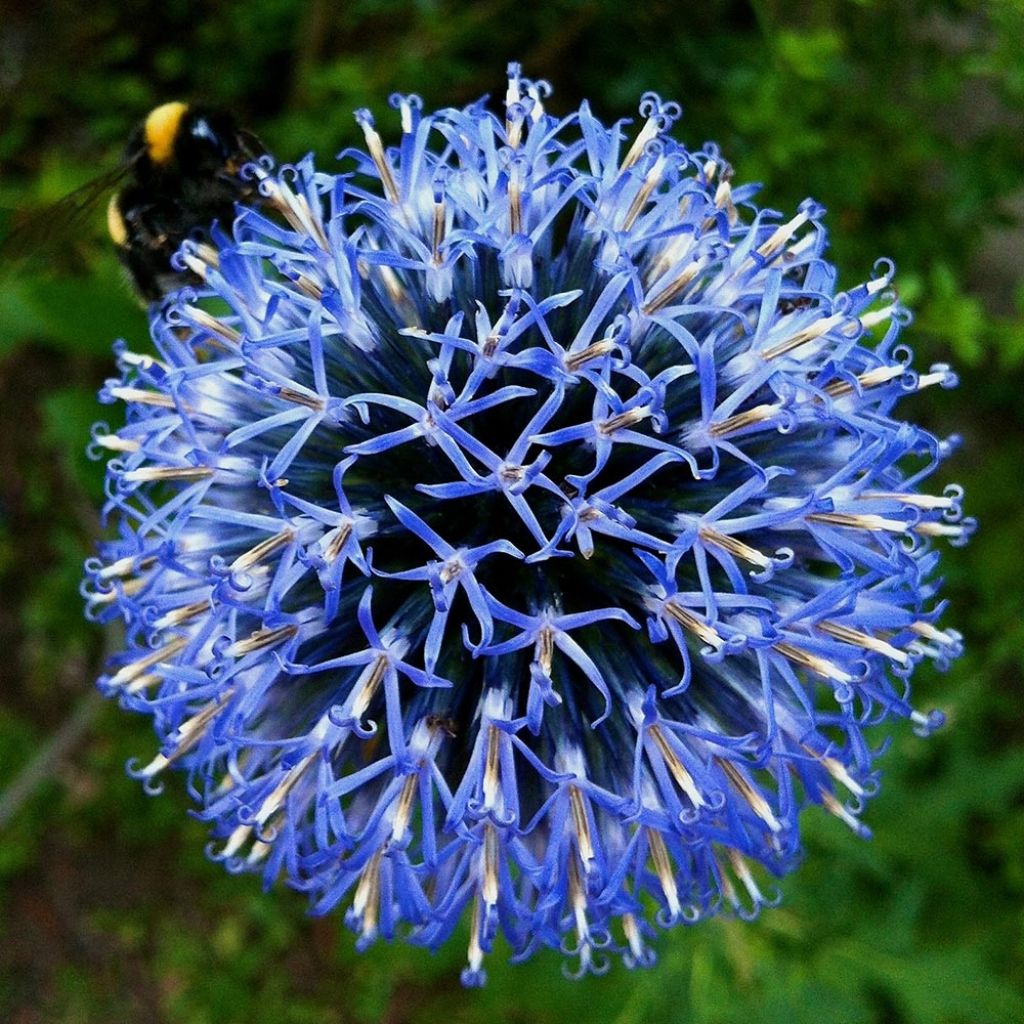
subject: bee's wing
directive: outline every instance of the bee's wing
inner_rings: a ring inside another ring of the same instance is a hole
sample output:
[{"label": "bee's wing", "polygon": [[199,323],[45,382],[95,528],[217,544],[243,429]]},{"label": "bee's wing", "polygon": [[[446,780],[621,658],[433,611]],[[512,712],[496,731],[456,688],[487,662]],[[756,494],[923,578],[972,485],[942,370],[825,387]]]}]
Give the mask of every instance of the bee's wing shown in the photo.
[{"label": "bee's wing", "polygon": [[243,128],[238,130],[237,135],[243,155],[253,160],[267,153],[267,148],[259,137],[255,133]]},{"label": "bee's wing", "polygon": [[110,194],[129,172],[131,164],[124,164],[91,180],[54,203],[24,217],[13,216],[13,228],[7,236],[0,241],[0,268],[6,268],[31,256],[51,249],[65,241],[69,241],[98,202]]}]

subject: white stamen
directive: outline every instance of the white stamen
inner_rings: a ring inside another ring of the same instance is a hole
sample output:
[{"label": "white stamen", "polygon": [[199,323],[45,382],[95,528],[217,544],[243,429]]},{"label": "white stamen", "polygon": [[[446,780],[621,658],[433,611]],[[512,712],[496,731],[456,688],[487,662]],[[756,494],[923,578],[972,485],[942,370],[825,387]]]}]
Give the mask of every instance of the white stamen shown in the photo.
[{"label": "white stamen", "polygon": [[227,654],[232,657],[239,657],[272,646],[296,635],[299,628],[293,624],[274,628],[264,628],[252,632],[249,637],[235,642],[227,650]]},{"label": "white stamen", "polygon": [[265,799],[261,805],[254,819],[256,824],[262,826],[283,804],[289,794],[318,756],[319,751],[313,751],[288,770],[275,788]]},{"label": "white stamen", "polygon": [[397,205],[400,201],[400,195],[380,135],[368,120],[362,120],[361,124],[369,153],[377,169],[385,194],[389,200]]},{"label": "white stamen", "polygon": [[787,353],[822,336],[848,319],[846,313],[837,313],[831,316],[820,318],[784,340],[762,351],[761,355],[763,359],[770,360]]},{"label": "white stamen", "polygon": [[723,534],[709,527],[702,527],[699,532],[700,536],[705,543],[712,544],[760,568],[767,568],[772,564],[771,559],[764,555],[760,551],[731,535]]},{"label": "white stamen", "polygon": [[366,865],[360,875],[353,898],[352,907],[353,913],[362,920],[361,936],[368,941],[376,936],[379,910],[380,880],[380,864],[382,853],[379,849]]},{"label": "white stamen", "polygon": [[829,660],[814,654],[785,641],[779,641],[774,644],[774,649],[793,662],[817,674],[834,681],[847,684],[853,680],[853,676]]},{"label": "white stamen", "polygon": [[909,659],[906,653],[878,638],[838,623],[823,621],[816,624],[819,630],[841,641],[874,651],[903,665],[907,664]]},{"label": "white stamen", "polygon": [[201,615],[210,609],[211,603],[209,599],[194,602],[168,611],[153,623],[153,629],[162,630],[168,627],[179,625]]},{"label": "white stamen", "polygon": [[661,729],[658,725],[652,725],[649,731],[671,775],[694,807],[699,808],[705,806],[705,799],[696,785],[694,780],[664,736]]},{"label": "white stamen", "polygon": [[171,409],[175,408],[174,400],[168,395],[137,388],[117,386],[110,389],[110,394],[123,401],[131,403],[150,405]]},{"label": "white stamen", "polygon": [[648,843],[655,869],[673,920],[679,917],[682,909],[679,899],[678,888],[668,851],[660,832],[652,828],[647,828]]},{"label": "white stamen", "polygon": [[497,904],[499,879],[498,874],[498,838],[496,828],[489,822],[484,829],[483,860],[483,874],[481,888],[481,895],[486,907],[491,908]]},{"label": "white stamen", "polygon": [[177,637],[165,645],[136,660],[121,667],[109,681],[110,686],[119,686],[131,682],[141,675],[148,669],[161,662],[168,660],[184,649],[188,642],[187,637]]},{"label": "white stamen", "polygon": [[840,803],[832,793],[826,791],[822,793],[822,804],[829,812],[841,820],[856,833],[862,833],[864,830],[864,825],[844,806]]},{"label": "white stamen", "polygon": [[722,648],[725,642],[723,637],[711,626],[695,615],[677,604],[673,599],[664,604],[664,609],[678,622],[704,642],[717,650]]},{"label": "white stamen", "polygon": [[774,834],[782,830],[782,826],[763,794],[750,784],[735,764],[723,758],[715,758],[716,762],[723,771],[732,785],[748,803],[756,816],[762,820]]},{"label": "white stamen", "polygon": [[234,559],[230,566],[231,572],[238,572],[250,568],[293,540],[295,535],[294,530],[287,528],[279,533],[268,538]]},{"label": "white stamen", "polygon": [[579,852],[585,872],[589,873],[593,865],[595,854],[589,822],[586,813],[583,796],[578,787],[570,785],[569,789],[570,805],[574,827],[576,832]]},{"label": "white stamen", "polygon": [[94,438],[95,443],[109,450],[131,453],[139,451],[141,447],[140,442],[130,439],[123,438],[116,434],[99,435]]},{"label": "white stamen", "polygon": [[867,530],[878,532],[885,532],[906,533],[909,527],[908,523],[898,520],[886,518],[875,514],[816,513],[812,513],[806,516],[806,520],[825,523],[834,526]]},{"label": "white stamen", "polygon": [[123,479],[130,482],[152,482],[170,480],[193,480],[207,478],[213,475],[215,470],[209,467],[151,467],[143,467],[124,473]]},{"label": "white stamen", "polygon": [[622,231],[628,231],[632,229],[634,223],[646,204],[652,193],[659,184],[666,162],[665,155],[660,155],[646,176],[626,213],[622,227]]},{"label": "white stamen", "polygon": [[747,410],[733,415],[724,420],[711,424],[708,431],[712,437],[722,437],[742,429],[759,424],[775,417],[782,411],[783,407],[781,403],[772,403],[759,405]]},{"label": "white stamen", "polygon": [[591,360],[599,358],[607,354],[614,349],[614,341],[609,338],[604,338],[575,353],[567,353],[563,360],[563,365],[568,372],[575,373],[584,365]]}]

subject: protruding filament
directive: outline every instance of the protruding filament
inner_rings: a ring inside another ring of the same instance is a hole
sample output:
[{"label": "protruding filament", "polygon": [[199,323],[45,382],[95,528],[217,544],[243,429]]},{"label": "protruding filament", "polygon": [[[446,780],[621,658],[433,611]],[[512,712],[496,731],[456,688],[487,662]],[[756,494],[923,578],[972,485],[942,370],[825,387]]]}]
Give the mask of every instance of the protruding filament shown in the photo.
[{"label": "protruding filament", "polygon": [[144,353],[138,353],[128,350],[120,352],[119,358],[120,362],[148,371],[155,367],[157,367],[167,372],[171,372],[171,368],[167,363],[148,354]]},{"label": "protruding filament", "polygon": [[362,718],[368,709],[384,677],[388,663],[386,657],[382,655],[376,659],[363,682],[360,690],[353,703],[352,713],[357,720]]},{"label": "protruding filament", "polygon": [[649,730],[671,775],[694,807],[699,808],[705,805],[705,799],[696,785],[692,776],[682,763],[664,736],[661,729],[658,725],[653,725]]},{"label": "protruding filament", "polygon": [[730,783],[740,794],[749,805],[756,816],[761,819],[774,834],[782,830],[782,826],[763,794],[751,785],[736,766],[730,761],[723,758],[715,758],[716,762],[728,778]]},{"label": "protruding filament", "polygon": [[374,128],[372,119],[368,117],[360,118],[360,123],[363,129],[368,151],[377,169],[385,194],[389,200],[397,205],[400,201],[400,195],[380,135]]},{"label": "protruding filament", "polygon": [[842,683],[850,683],[854,677],[834,663],[785,641],[779,641],[774,644],[774,649],[792,662],[830,680]]},{"label": "protruding filament", "polygon": [[708,259],[705,257],[689,263],[670,284],[644,305],[640,311],[645,315],[652,315],[666,306],[671,302],[696,278],[698,274],[707,264]]},{"label": "protruding filament", "polygon": [[938,629],[930,623],[922,620],[912,623],[910,628],[918,634],[943,646],[955,646],[957,640],[948,633]]},{"label": "protruding filament", "polygon": [[575,353],[567,354],[564,358],[563,365],[568,372],[575,373],[587,363],[595,359],[603,357],[614,349],[614,341],[606,337]]},{"label": "protruding filament", "polygon": [[657,829],[647,828],[647,835],[648,843],[656,874],[664,894],[669,911],[673,920],[679,917],[682,910],[679,898],[678,887],[668,851],[661,833]]},{"label": "protruding filament", "polygon": [[[738,850],[731,847],[727,849],[727,858],[737,878],[741,881],[749,896],[756,906],[763,904],[765,900],[745,858]],[[733,889],[731,898],[735,899],[735,893]]]},{"label": "protruding filament", "polygon": [[659,130],[657,120],[651,116],[645,123],[633,142],[624,159],[620,168],[620,174],[634,165],[642,156],[648,144],[658,136]]},{"label": "protruding filament", "polygon": [[481,909],[479,896],[475,896],[473,902],[470,918],[470,935],[467,952],[468,965],[471,973],[477,975],[481,972],[484,954],[481,943]]},{"label": "protruding filament", "polygon": [[900,520],[890,519],[874,514],[823,513],[810,513],[806,517],[808,521],[820,522],[839,527],[861,529],[877,532],[888,532],[905,533],[908,529],[908,524]]},{"label": "protruding filament", "polygon": [[954,507],[955,503],[953,498],[947,495],[942,496],[901,492],[865,492],[859,496],[865,500],[882,499],[892,499],[900,501],[901,503],[926,510],[947,509]]},{"label": "protruding filament", "polygon": [[831,792],[825,790],[822,794],[822,803],[826,810],[845,823],[854,832],[860,834],[864,833],[865,827],[863,823],[845,807],[837,799]]},{"label": "protruding filament", "polygon": [[361,920],[361,937],[368,942],[376,937],[379,909],[380,885],[380,867],[382,851],[378,850],[367,863],[362,871],[353,896],[352,910],[355,916]]},{"label": "protruding filament", "polygon": [[[506,135],[509,146],[513,149],[517,149],[521,141],[523,122],[522,108],[521,106],[522,94],[519,64],[512,63],[510,67],[505,99],[506,110],[510,113],[506,114]],[[519,111],[518,116],[515,115],[514,111]]]},{"label": "protruding filament", "polygon": [[116,560],[103,568],[98,574],[99,579],[106,580],[116,577],[122,577],[134,572],[145,572],[156,563],[156,557],[150,556],[141,559],[137,556],[131,555]]},{"label": "protruding filament", "polygon": [[664,154],[658,156],[654,164],[645,177],[637,193],[634,197],[623,221],[622,230],[627,231],[631,230],[637,218],[647,203],[651,195],[661,181],[666,161]]},{"label": "protruding filament", "polygon": [[485,905],[489,908],[496,906],[498,899],[498,853],[499,841],[497,831],[493,824],[489,823],[484,826],[483,863],[483,874],[481,886],[481,895]]},{"label": "protruding filament", "polygon": [[401,841],[408,829],[410,823],[415,800],[417,776],[413,774],[409,774],[403,783],[396,806],[395,816],[392,825],[392,841],[397,842]]},{"label": "protruding filament", "polygon": [[582,795],[577,786],[569,786],[570,804],[574,827],[577,835],[577,839],[580,856],[585,872],[590,872],[595,855],[590,827],[587,817]]},{"label": "protruding filament", "polygon": [[716,190],[714,201],[717,208],[725,210],[729,224],[735,224],[738,219],[738,213],[735,205],[733,201],[731,185],[727,179],[723,178],[720,182]]},{"label": "protruding filament", "polygon": [[970,529],[963,524],[953,524],[937,522],[920,522],[911,527],[913,532],[923,536],[960,538]]},{"label": "protruding filament", "polygon": [[323,557],[329,563],[333,562],[340,554],[344,548],[351,535],[352,529],[352,524],[347,522],[331,531],[329,535],[330,539],[324,547],[323,552]]},{"label": "protruding filament", "polygon": [[809,214],[802,210],[789,221],[777,227],[770,237],[757,249],[757,254],[764,258],[768,259],[781,249],[801,226],[809,221]]},{"label": "protruding filament", "polygon": [[756,549],[735,537],[730,535],[723,534],[709,527],[702,527],[699,532],[703,542],[716,546],[749,563],[764,569],[771,565],[771,559],[766,556]]},{"label": "protruding filament", "polygon": [[209,611],[211,606],[210,600],[201,600],[173,609],[167,612],[153,623],[153,628],[159,630],[180,625]]},{"label": "protruding filament", "polygon": [[509,232],[513,235],[521,234],[523,230],[522,191],[522,174],[518,165],[514,162],[510,169],[508,187],[509,217]]},{"label": "protruding filament", "polygon": [[124,480],[135,483],[142,482],[152,482],[172,480],[195,480],[211,477],[215,471],[209,467],[160,467],[150,466],[124,472]]},{"label": "protruding filament", "polygon": [[841,624],[825,621],[816,624],[819,630],[841,641],[874,651],[903,665],[909,663],[909,658],[906,653],[876,637]]},{"label": "protruding filament", "polygon": [[880,309],[862,314],[859,319],[864,329],[869,329],[890,319],[896,307],[893,303]]},{"label": "protruding filament", "polygon": [[230,343],[233,348],[238,346],[242,339],[240,332],[218,319],[202,308],[194,306],[185,306],[182,311],[183,315],[187,316],[194,324],[205,329],[212,334],[218,335],[224,340]]},{"label": "protruding filament", "polygon": [[110,388],[110,394],[119,399],[129,403],[149,405],[171,409],[175,409],[175,403],[172,396],[137,388],[117,386]]},{"label": "protruding filament", "polygon": [[298,627],[294,625],[287,625],[274,628],[264,628],[253,632],[249,637],[234,643],[228,648],[228,654],[233,657],[239,657],[275,645],[296,635],[298,631]]},{"label": "protruding filament", "polygon": [[304,406],[318,412],[322,411],[324,406],[323,400],[318,395],[311,395],[297,389],[286,387],[282,387],[277,392],[278,397],[290,402]]},{"label": "protruding filament", "polygon": [[[858,375],[856,379],[862,390],[878,386],[900,377],[906,372],[906,368],[899,364],[890,366],[882,366]],[[828,385],[824,390],[832,397],[837,398],[854,393],[854,386],[846,381],[837,381]]]},{"label": "protruding filament", "polygon": [[102,447],[112,451],[131,453],[139,451],[141,447],[140,442],[132,439],[123,438],[116,434],[99,435],[94,438],[95,443]]},{"label": "protruding filament", "polygon": [[293,540],[295,535],[294,530],[289,528],[264,540],[236,558],[231,564],[230,568],[232,572],[239,572],[247,569],[261,562],[270,555],[279,549],[285,546]]},{"label": "protruding filament", "polygon": [[618,414],[598,423],[598,431],[605,436],[609,436],[618,430],[630,427],[649,417],[651,409],[647,406],[640,406]]},{"label": "protruding filament", "polygon": [[163,682],[163,677],[156,673],[145,673],[123,688],[127,694],[133,695],[145,691],[150,687]]},{"label": "protruding filament", "polygon": [[142,772],[143,777],[151,778],[179,759],[198,744],[210,723],[223,708],[233,690],[225,694],[224,698],[210,702],[191,718],[185,721],[177,730],[178,740],[176,747],[170,755],[158,754]]},{"label": "protruding filament", "polygon": [[761,404],[743,412],[738,413],[710,426],[709,434],[714,437],[723,437],[740,430],[770,420],[779,414],[783,407],[779,402],[769,404]]},{"label": "protruding filament", "polygon": [[642,935],[635,915],[631,913],[622,914],[621,921],[625,937],[634,963],[639,964],[648,962],[649,952],[645,947]]},{"label": "protruding filament", "polygon": [[257,825],[264,825],[275,812],[282,807],[289,794],[294,788],[319,755],[319,751],[313,751],[286,772],[284,777],[262,803],[254,819]]},{"label": "protruding filament", "polygon": [[149,579],[145,576],[123,581],[118,589],[113,588],[92,593],[89,597],[90,603],[103,604],[113,603],[122,594],[127,597],[135,596],[148,584]]},{"label": "protruding filament", "polygon": [[705,643],[717,649],[721,649],[725,642],[723,638],[715,629],[698,617],[679,605],[673,599],[665,603],[664,608],[673,618]]},{"label": "protruding filament", "polygon": [[432,242],[432,260],[435,266],[439,266],[442,261],[440,249],[445,237],[446,227],[446,211],[444,199],[436,200],[433,207]]},{"label": "protruding filament", "polygon": [[554,648],[554,632],[550,626],[543,626],[538,634],[535,656],[540,668],[546,676],[550,676],[553,662]]},{"label": "protruding filament", "polygon": [[797,332],[788,338],[762,351],[761,355],[766,360],[774,359],[816,339],[841,324],[847,319],[847,315],[843,313],[837,313],[827,317],[823,317]]},{"label": "protruding filament", "polygon": [[165,645],[132,662],[121,667],[108,682],[110,686],[119,686],[132,682],[154,665],[172,658],[186,647],[189,638],[183,637],[176,637]]},{"label": "protruding filament", "polygon": [[500,745],[500,732],[493,724],[488,727],[488,734],[483,787],[485,806],[492,808],[496,807],[499,789]]},{"label": "protruding filament", "polygon": [[803,748],[822,765],[832,778],[839,782],[856,796],[864,796],[865,789],[852,777],[844,764],[837,759],[829,756],[820,757],[808,747]]}]

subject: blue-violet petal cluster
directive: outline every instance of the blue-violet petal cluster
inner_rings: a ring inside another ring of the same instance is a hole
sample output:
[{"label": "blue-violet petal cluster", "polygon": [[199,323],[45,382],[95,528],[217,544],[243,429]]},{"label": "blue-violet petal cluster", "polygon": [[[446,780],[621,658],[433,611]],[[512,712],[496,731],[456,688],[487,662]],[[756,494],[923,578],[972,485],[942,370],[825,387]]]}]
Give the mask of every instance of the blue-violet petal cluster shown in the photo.
[{"label": "blue-violet petal cluster", "polygon": [[501,114],[480,103],[426,115],[417,96],[395,96],[402,138],[388,149],[366,110],[357,114],[367,145],[341,154],[343,173],[318,171],[310,157],[293,166],[254,165],[260,199],[175,257],[198,280],[151,313],[155,358],[118,349],[122,373],[100,396],[127,409],[124,427],[95,430],[94,449],[109,454],[106,511],[117,533],[87,565],[87,608],[99,620],[123,619],[127,643],[100,688],[154,721],[160,752],[130,769],[155,791],[166,768],[180,769],[214,837],[209,852],[233,871],[254,871],[307,892],[317,914],[341,907],[361,946],[397,936],[435,949],[467,921],[467,986],[484,982],[483,958],[501,935],[519,960],[545,945],[563,950],[570,974],[605,971],[614,953],[631,966],[650,964],[657,931],[725,911],[748,917],[776,899],[771,883],[800,861],[799,812],[814,803],[866,836],[859,812],[879,781],[870,727],[896,717],[927,734],[942,718],[911,707],[908,679],[924,657],[943,665],[960,650],[959,635],[938,623],[937,542],[966,540],[959,488],[921,489],[954,444],[895,417],[897,403],[925,387],[956,383],[947,365],[916,371],[898,337],[907,320],[882,261],[867,282],[838,292],[819,205],[807,200],[791,218],[757,206],[712,144],[691,152],[668,135],[679,107],[644,95],[639,126],[601,123],[586,103],[562,119],[544,111],[548,87],[511,68]]}]

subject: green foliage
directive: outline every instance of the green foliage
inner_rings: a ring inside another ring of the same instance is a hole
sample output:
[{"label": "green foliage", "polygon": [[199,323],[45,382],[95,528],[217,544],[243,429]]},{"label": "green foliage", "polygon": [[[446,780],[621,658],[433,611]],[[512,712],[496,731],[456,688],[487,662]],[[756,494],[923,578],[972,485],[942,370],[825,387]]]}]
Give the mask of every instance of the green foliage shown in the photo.
[{"label": "green foliage", "polygon": [[[1020,689],[1024,666],[1024,507],[1019,498],[1024,420],[1024,285],[1022,8],[1015,2],[836,0],[624,4],[615,0],[553,0],[543,5],[443,0],[268,0],[214,4],[97,0],[88,8],[46,0],[7,5],[0,37],[0,233],[19,212],[43,206],[115,161],[131,124],[154,103],[181,95],[232,107],[286,160],[315,149],[323,160],[358,138],[351,110],[370,105],[392,138],[398,118],[384,103],[391,90],[420,91],[428,105],[464,102],[486,91],[499,96],[508,58],[555,84],[554,110],[567,110],[586,94],[605,118],[632,115],[638,94],[650,88],[685,104],[682,138],[719,141],[741,180],[761,180],[767,205],[787,211],[809,193],[828,205],[836,258],[848,283],[862,279],[879,254],[896,259],[903,296],[918,313],[910,339],[921,365],[951,360],[963,376],[959,392],[922,395],[908,412],[940,433],[961,432],[965,450],[949,466],[983,525],[970,548],[947,559],[952,620],[966,633],[968,653],[952,673],[919,681],[919,703],[945,709],[951,724],[930,742],[897,733],[881,793],[866,813],[877,838],[864,844],[823,814],[807,816],[807,865],[784,884],[785,904],[752,925],[721,920],[664,937],[657,969],[569,985],[552,953],[515,968],[494,957],[489,988],[472,994],[458,988],[459,943],[438,953],[385,945],[359,956],[337,919],[309,920],[296,893],[256,891],[255,879],[230,877],[203,858],[204,829],[184,815],[183,785],[153,801],[122,773],[123,762],[153,749],[145,727],[108,707],[81,712],[89,727],[47,771],[0,841],[0,1019],[27,1024],[86,1022],[431,1024],[686,1021],[696,1024],[1001,1024],[1024,1019],[1024,950],[1019,913],[1024,890],[1024,721]],[[97,531],[103,473],[83,455],[90,422],[104,414],[92,396],[111,368],[109,344],[120,335],[145,348],[146,319],[118,278],[97,212],[72,241],[20,268],[0,268],[0,792],[70,718],[103,660],[103,637],[80,617],[79,565]]]}]

